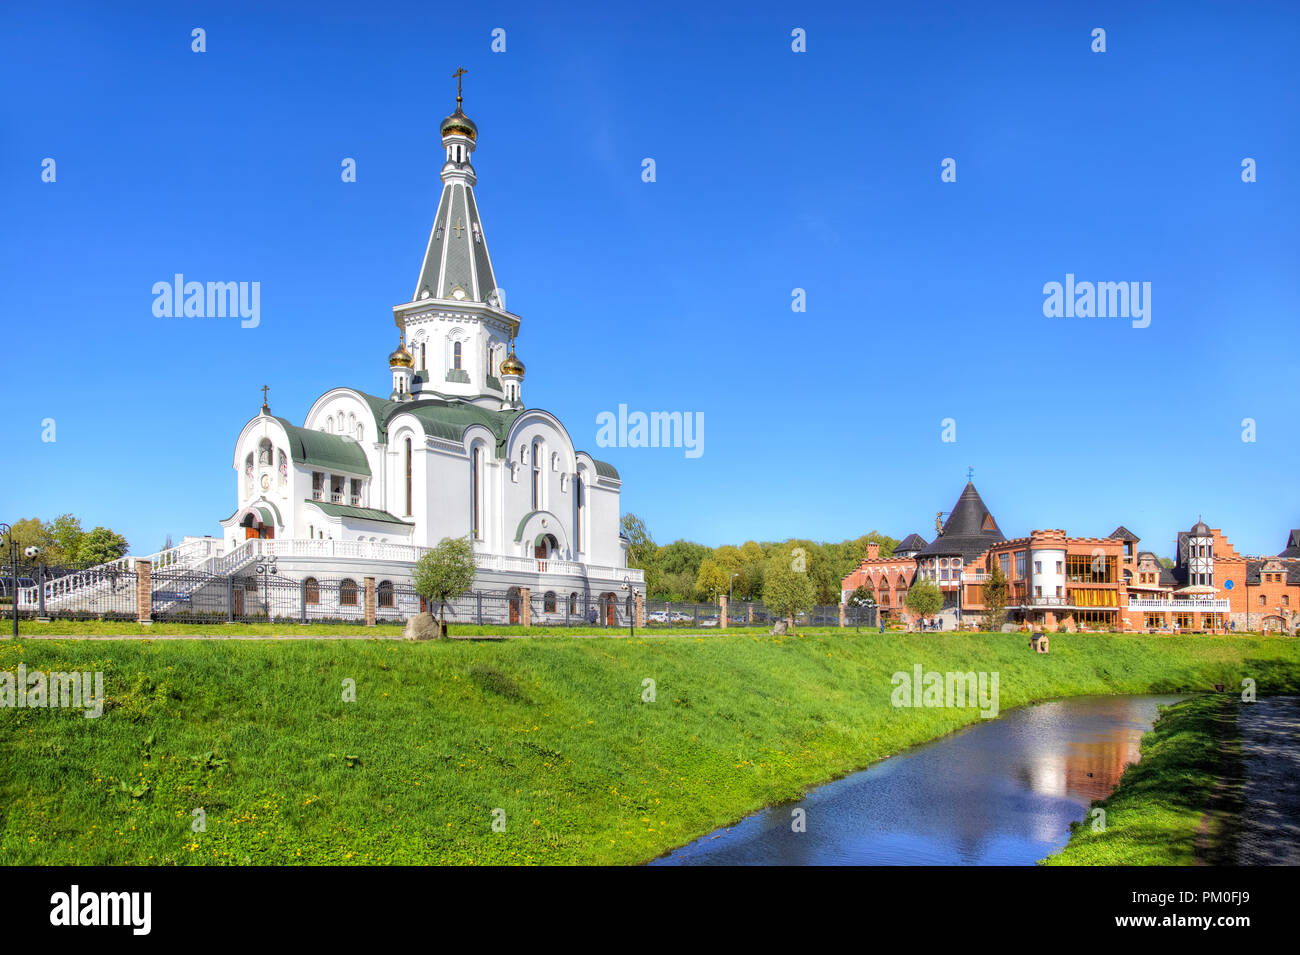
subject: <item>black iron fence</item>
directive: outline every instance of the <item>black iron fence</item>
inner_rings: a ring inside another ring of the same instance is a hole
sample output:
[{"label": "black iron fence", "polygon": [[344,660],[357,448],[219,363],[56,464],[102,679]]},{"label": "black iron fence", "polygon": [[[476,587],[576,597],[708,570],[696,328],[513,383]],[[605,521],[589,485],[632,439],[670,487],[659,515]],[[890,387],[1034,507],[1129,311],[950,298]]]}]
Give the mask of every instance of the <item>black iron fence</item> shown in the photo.
[{"label": "black iron fence", "polygon": [[41,616],[60,619],[136,620],[136,576],[125,560],[104,565],[68,565],[19,562],[16,579],[11,564],[0,567],[0,618],[11,620],[16,603],[20,619],[35,619]]},{"label": "black iron fence", "polygon": [[[189,623],[366,624],[366,579],[357,577],[295,579],[275,573],[273,565],[261,565],[233,578],[187,569],[153,569],[150,575],[150,604],[146,611],[154,621]],[[138,619],[137,576],[124,562],[103,568],[54,568],[20,564],[16,583],[9,568],[0,569],[0,618],[12,619],[14,591],[21,594],[20,618],[29,619],[42,614],[51,619],[95,619],[133,621]],[[498,626],[629,628],[634,614],[633,599],[625,592],[531,591],[526,605],[519,589],[505,590],[473,590],[447,603],[445,614],[448,624]],[[653,600],[645,605],[643,626],[648,629],[707,629],[723,627],[718,604]],[[427,607],[409,581],[377,580],[373,597],[375,622],[401,624]],[[760,602],[737,601],[730,605],[727,622],[729,627],[771,626],[778,617]],[[797,627],[839,626],[839,606],[818,606],[794,619]],[[876,627],[876,608],[845,608],[847,626]],[[437,605],[426,608],[436,617],[440,609]]]}]

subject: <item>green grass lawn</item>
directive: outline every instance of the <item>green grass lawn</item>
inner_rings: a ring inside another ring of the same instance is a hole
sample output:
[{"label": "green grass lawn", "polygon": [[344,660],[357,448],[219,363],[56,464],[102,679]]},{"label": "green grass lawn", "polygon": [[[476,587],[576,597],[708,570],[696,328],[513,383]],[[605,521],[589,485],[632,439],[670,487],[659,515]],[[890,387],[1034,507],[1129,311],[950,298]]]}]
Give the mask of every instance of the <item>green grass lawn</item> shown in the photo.
[{"label": "green grass lawn", "polygon": [[1118,788],[1110,797],[1095,804],[1105,810],[1105,830],[1094,832],[1089,823],[1075,823],[1069,845],[1043,862],[1052,865],[1189,865],[1201,861],[1231,861],[1235,826],[1213,808],[1231,802],[1239,784],[1235,755],[1237,739],[1236,721],[1239,693],[1197,697],[1164,709],[1159,720],[1141,742],[1141,760],[1127,769]]},{"label": "green grass lawn", "polygon": [[[785,637],[729,633],[682,639],[568,639],[562,636],[500,641],[116,641],[0,640],[0,669],[103,670],[110,705],[97,721],[71,709],[0,709],[0,863],[20,864],[640,863],[760,808],[977,719],[976,710],[895,709],[890,674],[920,663],[928,670],[999,671],[1002,708],[1068,695],[1195,691],[1253,676],[1264,693],[1300,687],[1300,643],[1284,638],[1054,635],[1050,656],[1033,654],[1021,634],[871,634],[838,629]],[[192,809],[206,811],[207,832],[191,832]],[[492,831],[493,810],[504,810],[505,832]],[[356,682],[356,702],[341,700],[347,679]],[[645,680],[655,680],[656,701],[643,702]]]}]

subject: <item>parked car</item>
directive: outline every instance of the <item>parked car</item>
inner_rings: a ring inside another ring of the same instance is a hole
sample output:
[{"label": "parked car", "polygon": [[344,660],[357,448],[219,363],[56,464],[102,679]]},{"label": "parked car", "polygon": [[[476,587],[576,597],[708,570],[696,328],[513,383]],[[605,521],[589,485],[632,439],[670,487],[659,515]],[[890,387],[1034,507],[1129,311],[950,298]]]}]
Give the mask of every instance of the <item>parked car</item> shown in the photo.
[{"label": "parked car", "polygon": [[719,627],[720,623],[720,618],[716,615],[712,616],[706,617],[700,620],[700,626],[705,627]]}]

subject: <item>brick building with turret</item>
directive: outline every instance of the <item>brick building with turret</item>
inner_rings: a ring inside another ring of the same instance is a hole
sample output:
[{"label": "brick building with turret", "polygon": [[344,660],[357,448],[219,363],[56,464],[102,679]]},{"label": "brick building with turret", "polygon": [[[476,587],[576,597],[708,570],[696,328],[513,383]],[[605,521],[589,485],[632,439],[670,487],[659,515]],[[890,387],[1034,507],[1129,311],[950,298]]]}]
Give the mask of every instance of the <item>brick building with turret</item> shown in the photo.
[{"label": "brick building with turret", "polygon": [[1132,632],[1225,632],[1233,630],[1281,630],[1294,633],[1300,622],[1300,529],[1290,531],[1285,549],[1274,557],[1249,557],[1238,553],[1222,531],[1199,520],[1188,531],[1179,533],[1172,567],[1166,567],[1153,551],[1140,549],[1141,539],[1122,524],[1105,537],[1072,537],[1063,529],[1041,529],[1007,540],[973,484],[969,481],[932,542],[911,533],[890,556],[880,556],[878,544],[869,545],[867,556],[842,583],[843,600],[859,586],[871,588],[883,618],[915,623],[905,606],[906,595],[916,580],[930,580],[943,592],[944,604],[936,619],[943,629],[982,625],[986,609],[984,589],[995,570],[1006,580],[1005,621],[1036,629]]}]

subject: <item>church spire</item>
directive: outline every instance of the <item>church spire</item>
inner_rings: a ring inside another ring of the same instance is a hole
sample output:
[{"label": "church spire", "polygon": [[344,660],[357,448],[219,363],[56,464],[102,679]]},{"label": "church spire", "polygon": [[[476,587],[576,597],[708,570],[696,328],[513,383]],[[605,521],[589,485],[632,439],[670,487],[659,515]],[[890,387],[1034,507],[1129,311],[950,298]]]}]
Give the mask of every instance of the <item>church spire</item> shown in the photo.
[{"label": "church spire", "polygon": [[457,79],[456,109],[439,125],[446,158],[440,174],[444,184],[432,230],[412,301],[429,298],[481,303],[504,310],[503,296],[497,287],[474,194],[477,177],[471,159],[477,144],[478,128],[464,113],[462,79],[467,71],[460,67],[453,76]]}]

